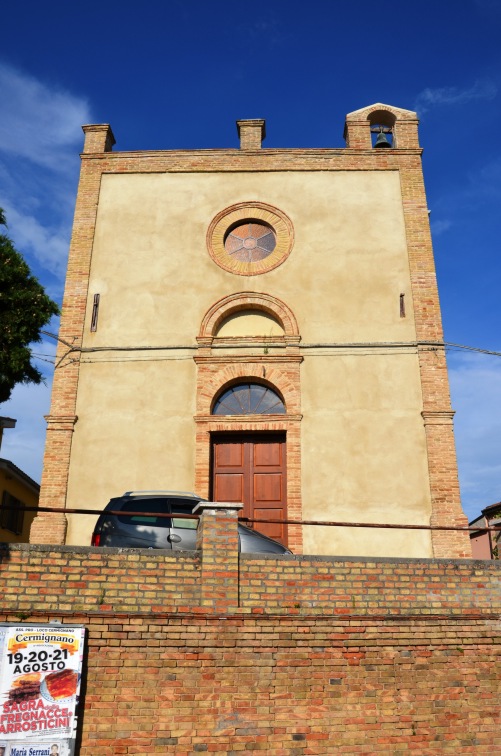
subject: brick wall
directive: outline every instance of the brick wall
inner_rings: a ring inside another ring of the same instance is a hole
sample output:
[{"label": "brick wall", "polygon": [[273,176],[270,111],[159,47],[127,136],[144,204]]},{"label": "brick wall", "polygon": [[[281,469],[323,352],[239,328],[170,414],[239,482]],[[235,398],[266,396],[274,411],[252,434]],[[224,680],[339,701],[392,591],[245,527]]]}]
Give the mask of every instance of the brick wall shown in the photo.
[{"label": "brick wall", "polygon": [[84,666],[79,752],[82,756],[159,753],[186,756],[203,751],[221,755],[260,750],[271,756],[307,754],[469,753],[492,754],[501,744],[501,688],[499,677],[501,612],[500,563],[494,561],[354,558],[237,555],[235,538],[239,505],[203,504],[197,552],[178,552],[3,544],[0,548],[0,621],[48,622],[54,619],[87,627],[87,650]]},{"label": "brick wall", "polygon": [[96,611],[145,612],[192,610],[199,600],[199,579],[200,560],[197,552],[174,553],[165,551],[80,548],[54,546],[0,544],[0,580],[1,610],[29,614],[35,611],[80,612]]},{"label": "brick wall", "polygon": [[344,615],[403,614],[424,615],[439,614],[458,615],[487,612],[501,613],[501,565],[498,561],[315,557],[308,556],[240,555],[238,562],[228,557],[220,545],[204,552],[176,552],[157,550],[96,549],[89,547],[68,547],[16,544],[1,544],[0,549],[0,581],[1,609],[12,612],[52,611],[59,612],[103,611],[108,612],[187,612],[203,610],[228,613],[257,614],[321,614]]},{"label": "brick wall", "polygon": [[243,610],[254,612],[319,613],[372,615],[377,614],[400,614],[428,615],[442,613],[457,615],[474,612],[501,612],[501,569],[491,561],[370,558],[296,557],[291,560],[284,557],[271,561],[269,556],[242,555],[240,565],[240,602]]},{"label": "brick wall", "polygon": [[[500,747],[499,620],[492,618],[395,618],[287,616],[237,617],[126,614],[112,616],[97,613],[71,616],[71,621],[86,624],[88,649],[83,690],[85,708],[81,723],[80,756],[159,753],[186,756],[202,752],[232,754],[261,751],[272,756],[308,754],[410,753],[493,754]],[[54,614],[36,616],[38,622],[54,619]],[[1,619],[19,620],[15,616],[0,615]]]}]

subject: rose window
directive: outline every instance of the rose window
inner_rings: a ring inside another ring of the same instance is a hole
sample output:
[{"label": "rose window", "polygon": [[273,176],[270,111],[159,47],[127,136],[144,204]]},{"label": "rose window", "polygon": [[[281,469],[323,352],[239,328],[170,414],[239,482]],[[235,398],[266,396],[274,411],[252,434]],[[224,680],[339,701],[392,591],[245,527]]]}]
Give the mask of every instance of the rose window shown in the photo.
[{"label": "rose window", "polygon": [[233,259],[248,263],[256,262],[262,260],[270,255],[276,247],[276,237],[275,233],[271,227],[261,222],[251,221],[246,221],[235,226],[226,236],[224,243],[225,250]]}]

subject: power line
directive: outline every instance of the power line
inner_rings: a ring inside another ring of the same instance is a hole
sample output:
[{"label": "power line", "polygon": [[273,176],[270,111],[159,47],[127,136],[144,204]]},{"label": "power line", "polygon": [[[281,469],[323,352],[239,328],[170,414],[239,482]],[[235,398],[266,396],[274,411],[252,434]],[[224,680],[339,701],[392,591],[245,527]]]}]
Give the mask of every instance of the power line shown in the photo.
[{"label": "power line", "polygon": [[[369,354],[374,350],[394,350],[402,352],[406,349],[419,350],[465,350],[493,356],[501,357],[501,352],[457,343],[441,341],[423,341],[387,342],[323,342],[298,344],[299,351],[312,349],[342,351],[354,354]],[[101,352],[139,352],[182,351],[186,350],[197,351],[199,347],[195,344],[124,346],[105,346],[85,347],[75,346],[51,333],[42,330],[42,333],[69,347],[62,360],[74,352],[78,352],[82,355]],[[246,350],[263,348],[270,349],[284,349],[288,346],[283,342],[265,342],[231,344],[227,343],[210,345],[215,350],[221,349]],[[33,353],[38,359],[43,359],[39,354]],[[43,354],[44,358],[51,356]]]},{"label": "power line", "polygon": [[455,348],[461,350],[467,350],[489,355],[501,357],[501,352],[492,350],[488,350],[480,348],[446,342],[443,343],[446,348]]}]

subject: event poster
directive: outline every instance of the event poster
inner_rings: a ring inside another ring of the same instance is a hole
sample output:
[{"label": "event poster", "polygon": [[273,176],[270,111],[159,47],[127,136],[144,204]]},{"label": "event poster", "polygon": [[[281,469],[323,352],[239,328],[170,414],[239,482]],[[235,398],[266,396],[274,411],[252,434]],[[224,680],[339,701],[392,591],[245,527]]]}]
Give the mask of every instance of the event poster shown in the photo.
[{"label": "event poster", "polygon": [[37,625],[0,625],[0,756],[73,756],[75,748],[77,706],[80,687],[84,641],[84,628],[59,624]]}]

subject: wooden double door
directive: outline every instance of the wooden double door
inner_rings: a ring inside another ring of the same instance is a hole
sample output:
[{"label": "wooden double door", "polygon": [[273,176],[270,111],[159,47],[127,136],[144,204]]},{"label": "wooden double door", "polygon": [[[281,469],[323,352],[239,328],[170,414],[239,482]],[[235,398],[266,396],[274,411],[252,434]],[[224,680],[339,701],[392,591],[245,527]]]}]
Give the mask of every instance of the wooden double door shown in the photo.
[{"label": "wooden double door", "polygon": [[[286,440],[285,433],[227,433],[212,436],[212,500],[217,501],[243,502],[244,506],[242,514],[248,518],[285,520],[287,515],[286,482]],[[287,527],[281,523],[258,523],[249,526],[287,545]]]}]

